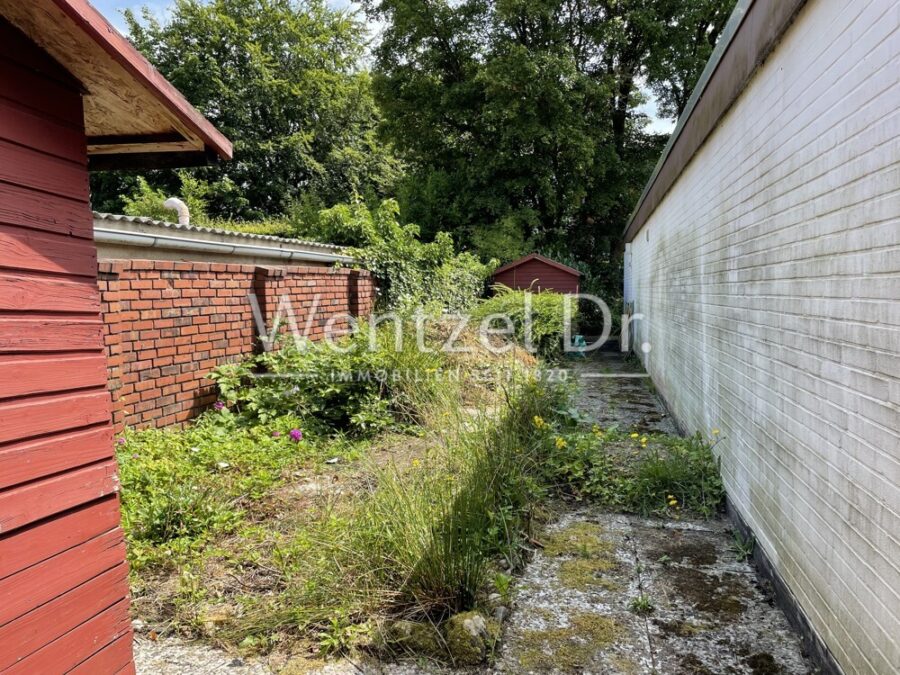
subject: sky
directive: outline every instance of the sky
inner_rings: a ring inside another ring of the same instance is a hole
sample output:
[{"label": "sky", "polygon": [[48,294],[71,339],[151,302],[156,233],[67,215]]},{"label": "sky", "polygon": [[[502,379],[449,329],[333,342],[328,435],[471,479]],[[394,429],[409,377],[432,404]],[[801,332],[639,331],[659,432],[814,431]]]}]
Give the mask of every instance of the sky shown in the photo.
[{"label": "sky", "polygon": [[[172,0],[91,0],[95,7],[123,34],[127,32],[122,14],[125,9],[131,9],[138,15],[143,6],[149,7],[153,13],[161,19],[165,19],[167,8],[173,4]],[[637,109],[648,115],[652,121],[648,130],[658,133],[671,133],[675,126],[675,122],[671,120],[658,118],[656,103],[651,95],[648,101]],[[336,8],[345,8],[351,4],[353,0],[329,0],[329,4]]]}]

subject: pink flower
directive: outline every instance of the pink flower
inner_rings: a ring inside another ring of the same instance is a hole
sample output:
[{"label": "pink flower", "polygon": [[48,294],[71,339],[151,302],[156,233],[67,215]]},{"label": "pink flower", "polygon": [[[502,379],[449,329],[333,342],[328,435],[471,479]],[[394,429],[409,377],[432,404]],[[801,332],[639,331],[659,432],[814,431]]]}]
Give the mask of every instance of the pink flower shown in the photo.
[{"label": "pink flower", "polygon": [[272,433],[272,437],[274,438],[278,438],[282,435],[280,431],[273,431]]},{"label": "pink flower", "polygon": [[123,445],[126,443],[126,439],[123,437],[121,437],[117,439],[117,444],[119,445]]},{"label": "pink flower", "polygon": [[303,432],[299,429],[294,428],[289,433],[290,438],[294,441],[299,442],[303,437]]},{"label": "pink flower", "polygon": [[226,404],[222,401],[217,401],[214,405],[215,410],[220,411],[226,408]]}]

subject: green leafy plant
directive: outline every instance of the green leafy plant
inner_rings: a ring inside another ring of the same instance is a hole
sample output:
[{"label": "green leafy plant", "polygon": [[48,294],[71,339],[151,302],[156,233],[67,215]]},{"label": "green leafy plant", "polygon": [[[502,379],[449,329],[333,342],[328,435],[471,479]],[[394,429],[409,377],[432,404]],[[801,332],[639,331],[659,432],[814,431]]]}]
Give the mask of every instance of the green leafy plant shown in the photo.
[{"label": "green leafy plant", "polygon": [[238,363],[222,365],[209,375],[218,385],[221,398],[246,422],[262,423],[287,414],[303,416],[329,429],[373,433],[397,425],[413,424],[421,420],[440,383],[432,376],[443,365],[443,355],[435,351],[419,351],[414,339],[406,338],[397,349],[392,324],[384,324],[374,331],[374,349],[370,348],[371,334],[365,323],[358,332],[341,340],[337,349],[326,343],[298,342],[284,338],[276,349]]},{"label": "green leafy plant", "polygon": [[229,410],[207,412],[186,429],[149,429],[126,434],[117,453],[122,491],[123,524],[130,544],[128,554],[134,568],[174,559],[215,536],[233,530],[243,519],[246,500],[260,497],[283,478],[284,468],[322,452],[308,437],[300,441],[292,440],[290,430],[303,428],[303,422],[295,417],[274,418],[267,426],[246,428],[240,425]]},{"label": "green leafy plant", "polygon": [[368,626],[349,622],[346,616],[336,616],[329,620],[327,629],[320,631],[318,635],[319,650],[323,657],[347,652],[358,639],[369,632]]},{"label": "green leafy plant", "polygon": [[712,451],[712,446],[699,435],[687,438],[657,434],[634,438],[615,429],[603,431],[560,431],[564,444],[556,443],[548,431],[547,454],[543,464],[547,480],[565,494],[577,500],[590,499],[615,509],[667,517],[687,511],[708,519],[720,511],[724,498],[724,488],[721,480],[719,462]]},{"label": "green leafy plant", "polygon": [[642,615],[651,614],[655,609],[655,605],[650,597],[644,594],[641,594],[630,602],[629,606],[632,612]]},{"label": "green leafy plant", "polygon": [[123,211],[126,215],[152,218],[163,221],[173,222],[176,217],[175,212],[163,207],[163,203],[170,197],[180,197],[188,207],[194,224],[205,224],[206,220],[206,184],[186,171],[176,173],[180,186],[176,194],[171,194],[161,189],[152,187],[142,175],[138,177],[134,191],[129,195],[123,196]]},{"label": "green leafy plant", "polygon": [[507,329],[506,317],[512,322],[515,340],[521,344],[531,343],[538,354],[544,357],[556,357],[562,348],[566,325],[566,310],[567,302],[570,310],[569,318],[574,322],[577,318],[577,306],[568,296],[553,292],[532,293],[528,291],[514,290],[499,284],[493,287],[494,295],[473,308],[472,317],[475,322],[482,322],[493,315],[499,315],[490,321],[490,328]]},{"label": "green leafy plant", "polygon": [[731,549],[735,554],[739,561],[744,561],[748,560],[752,557],[755,550],[756,542],[755,537],[751,534],[745,536],[736,530],[733,533],[733,539],[731,545]]},{"label": "green leafy plant", "polygon": [[376,208],[371,209],[361,201],[338,205],[320,213],[317,221],[308,231],[313,238],[348,246],[347,253],[375,275],[379,282],[380,304],[383,309],[407,311],[423,306],[436,311],[463,311],[472,305],[483,293],[486,279],[496,265],[496,260],[484,265],[474,254],[456,251],[450,234],[439,231],[429,243],[421,242],[419,228],[413,224],[401,224],[398,219],[399,207],[395,200],[385,200]]},{"label": "green leafy plant", "polygon": [[494,576],[493,581],[494,587],[505,603],[508,602],[511,596],[511,589],[513,580],[512,576],[498,571]]}]

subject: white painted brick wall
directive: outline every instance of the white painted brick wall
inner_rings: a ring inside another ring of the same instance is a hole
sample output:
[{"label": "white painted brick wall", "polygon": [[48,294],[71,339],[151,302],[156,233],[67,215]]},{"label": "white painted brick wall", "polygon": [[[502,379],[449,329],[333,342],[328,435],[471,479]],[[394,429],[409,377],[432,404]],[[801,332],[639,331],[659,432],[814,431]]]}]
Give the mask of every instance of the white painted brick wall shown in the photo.
[{"label": "white painted brick wall", "polygon": [[635,310],[648,318],[636,327],[636,343],[651,342],[645,364],[679,421],[688,429],[722,429],[720,450],[728,492],[816,629],[847,673],[900,673],[900,115],[900,5],[893,0],[811,0],[633,242],[631,249]]}]

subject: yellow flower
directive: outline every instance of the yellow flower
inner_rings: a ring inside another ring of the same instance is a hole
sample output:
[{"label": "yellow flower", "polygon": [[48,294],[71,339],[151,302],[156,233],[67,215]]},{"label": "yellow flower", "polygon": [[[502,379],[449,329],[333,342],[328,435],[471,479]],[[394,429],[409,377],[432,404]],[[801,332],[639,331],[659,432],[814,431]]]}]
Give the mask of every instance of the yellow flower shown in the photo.
[{"label": "yellow flower", "polygon": [[711,433],[715,436],[716,436],[720,434],[720,430],[717,428],[713,428]]},{"label": "yellow flower", "polygon": [[648,438],[645,436],[644,435],[641,439],[641,443],[644,444],[645,444],[648,442]]},{"label": "yellow flower", "polygon": [[630,436],[630,438],[635,439],[639,438],[640,434],[636,433],[631,433]]},{"label": "yellow flower", "polygon": [[558,437],[557,436],[555,444],[557,449],[563,449],[567,447],[567,443],[564,438]]},{"label": "yellow flower", "polygon": [[676,498],[672,495],[670,494],[668,495],[667,496],[667,500],[672,500]]},{"label": "yellow flower", "polygon": [[542,429],[546,424],[542,417],[538,416],[534,416],[533,420],[534,426],[538,429]]},{"label": "yellow flower", "polygon": [[419,459],[413,459],[412,462],[412,466],[414,467],[418,467],[422,464],[421,463]]},{"label": "yellow flower", "polygon": [[596,435],[603,435],[603,430],[600,426],[595,424],[592,428],[592,432]]}]

